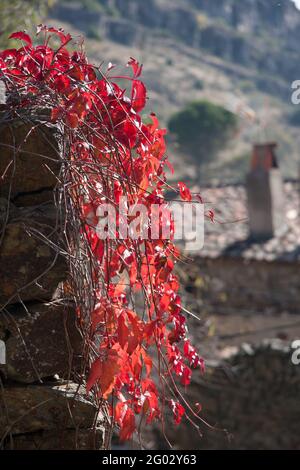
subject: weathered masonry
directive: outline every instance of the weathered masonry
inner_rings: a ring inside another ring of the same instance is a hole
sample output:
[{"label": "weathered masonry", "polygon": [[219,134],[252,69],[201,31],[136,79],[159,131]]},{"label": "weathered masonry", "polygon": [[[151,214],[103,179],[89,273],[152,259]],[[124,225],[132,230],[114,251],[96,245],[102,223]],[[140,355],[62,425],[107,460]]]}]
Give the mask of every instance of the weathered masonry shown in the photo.
[{"label": "weathered masonry", "polygon": [[46,112],[42,111],[33,116],[25,110],[23,115],[12,114],[6,105],[2,103],[0,118],[0,377],[1,381],[0,398],[0,449],[99,449],[105,447],[105,420],[81,385],[80,365],[82,350],[82,338],[76,324],[75,308],[60,297],[60,285],[67,277],[67,267],[63,254],[62,219],[64,215],[62,205],[54,202],[57,196],[55,191],[62,163],[61,138],[59,130],[50,123]]}]

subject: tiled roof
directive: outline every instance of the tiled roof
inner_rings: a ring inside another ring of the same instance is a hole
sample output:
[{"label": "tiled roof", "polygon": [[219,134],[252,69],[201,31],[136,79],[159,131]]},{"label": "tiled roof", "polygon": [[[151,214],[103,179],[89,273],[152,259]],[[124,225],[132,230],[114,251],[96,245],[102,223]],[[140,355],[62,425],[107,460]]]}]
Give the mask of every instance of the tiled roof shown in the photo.
[{"label": "tiled roof", "polygon": [[[208,219],[205,223],[205,235],[204,246],[199,255],[203,257],[216,258],[221,256],[240,257],[251,260],[281,261],[294,262],[300,262],[300,181],[296,182],[288,182],[284,183],[285,196],[286,200],[285,210],[286,222],[286,229],[281,235],[260,243],[249,240],[248,218],[246,194],[245,187],[241,185],[237,186],[229,186],[209,188],[202,188],[200,193],[206,205],[206,210],[211,208],[215,210],[216,222],[212,224]],[[193,190],[198,191],[194,187]]]}]

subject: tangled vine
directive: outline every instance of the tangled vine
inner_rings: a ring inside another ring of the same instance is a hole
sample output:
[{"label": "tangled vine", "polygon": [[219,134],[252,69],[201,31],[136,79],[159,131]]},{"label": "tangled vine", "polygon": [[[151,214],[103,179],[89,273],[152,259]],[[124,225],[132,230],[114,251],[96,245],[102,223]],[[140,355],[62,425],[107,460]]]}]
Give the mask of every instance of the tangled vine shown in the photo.
[{"label": "tangled vine", "polygon": [[[76,50],[67,50],[73,38],[61,30],[40,25],[37,31],[39,45],[33,45],[31,37],[23,32],[15,32],[9,37],[22,41],[22,48],[5,50],[0,53],[1,79],[5,84],[12,112],[18,114],[21,109],[49,109],[52,121],[61,129],[63,138],[62,167],[58,180],[58,204],[64,207],[66,220],[64,234],[69,267],[69,279],[64,286],[65,295],[71,297],[75,303],[78,320],[85,342],[83,355],[86,360],[81,377],[87,377],[86,388],[100,406],[106,407],[113,423],[119,426],[121,440],[130,439],[144,420],[148,423],[163,418],[165,407],[169,407],[178,425],[184,415],[195,425],[199,415],[199,408],[188,404],[178,385],[188,386],[191,380],[192,368],[204,369],[203,361],[187,337],[186,319],[179,294],[179,281],[174,272],[174,265],[182,256],[172,240],[174,220],[170,218],[170,239],[164,239],[159,229],[157,237],[150,236],[151,216],[141,221],[136,212],[127,214],[129,221],[149,232],[147,237],[118,237],[121,217],[120,202],[126,195],[127,204],[134,207],[140,204],[149,208],[166,206],[165,193],[169,187],[165,171],[172,168],[166,156],[165,133],[154,114],[143,121],[141,113],[146,103],[146,87],[140,79],[142,68],[133,57],[127,64],[130,72],[127,76],[113,76],[115,68],[111,63],[105,72],[88,62],[81,43]],[[116,210],[118,223],[112,234],[106,214],[99,215],[99,208],[111,203]],[[183,201],[191,201],[193,196],[184,183],[179,183],[176,190]],[[106,237],[98,237],[97,225],[106,219]],[[120,88],[120,81],[127,80],[127,89]],[[60,44],[56,47],[50,45],[53,37]],[[158,213],[160,229],[165,222]]]}]

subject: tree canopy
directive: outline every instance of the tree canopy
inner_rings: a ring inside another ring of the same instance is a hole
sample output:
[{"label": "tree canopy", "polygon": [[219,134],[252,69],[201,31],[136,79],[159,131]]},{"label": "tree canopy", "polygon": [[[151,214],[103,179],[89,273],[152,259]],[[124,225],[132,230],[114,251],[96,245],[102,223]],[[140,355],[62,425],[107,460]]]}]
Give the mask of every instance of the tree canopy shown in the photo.
[{"label": "tree canopy", "polygon": [[169,129],[175,136],[180,148],[200,164],[210,161],[215,158],[219,150],[225,146],[237,125],[237,116],[233,113],[220,106],[205,100],[192,102],[183,109],[172,116],[169,121]]}]

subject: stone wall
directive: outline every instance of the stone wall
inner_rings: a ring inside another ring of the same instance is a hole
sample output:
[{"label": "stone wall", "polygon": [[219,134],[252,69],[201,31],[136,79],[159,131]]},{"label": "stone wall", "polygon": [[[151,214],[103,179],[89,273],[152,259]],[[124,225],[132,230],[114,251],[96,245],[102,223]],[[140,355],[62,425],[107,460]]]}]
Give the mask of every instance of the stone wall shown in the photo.
[{"label": "stone wall", "polygon": [[[202,409],[199,415],[207,424],[198,421],[199,431],[189,422],[182,422],[181,427],[176,429],[170,418],[165,424],[166,434],[171,443],[178,449],[237,449],[241,450],[264,449],[300,449],[300,407],[299,403],[300,385],[300,365],[292,365],[292,349],[283,343],[277,340],[262,343],[254,349],[249,345],[244,345],[240,350],[225,361],[213,361],[207,364],[207,373],[203,376],[194,374],[193,381],[187,391],[187,396],[191,404],[201,403]],[[151,448],[167,448],[167,443],[158,426],[151,433],[147,432],[144,436],[144,443]]]},{"label": "stone wall", "polygon": [[[249,261],[226,256],[215,259],[197,257],[188,267],[177,266],[185,289],[182,293],[183,302],[190,312],[196,313],[200,320],[188,316],[189,332],[193,342],[206,361],[207,370],[204,375],[194,372],[191,385],[182,391],[191,405],[196,410],[196,404],[201,403],[200,421],[195,420],[199,429],[184,419],[180,427],[175,428],[171,415],[167,419],[165,425],[166,435],[174,449],[300,449],[300,406],[299,402],[300,382],[300,366],[292,363],[292,341],[300,339],[298,318],[300,293],[299,264],[261,261]],[[150,430],[144,430],[143,443],[147,449],[168,449],[168,444],[158,425]]]},{"label": "stone wall", "polygon": [[189,268],[188,273],[180,273],[185,282],[187,291],[198,297],[202,311],[225,314],[229,313],[285,313],[300,313],[300,306],[299,302],[300,290],[299,263],[286,262],[248,261],[242,258],[233,258],[224,256],[216,259],[196,258]]},{"label": "stone wall", "polygon": [[58,129],[48,122],[46,115],[22,118],[10,115],[2,104],[3,111],[0,116],[0,305],[0,337],[1,343],[0,386],[0,449],[99,449],[105,445],[105,420],[81,387],[79,371],[83,341],[76,324],[75,309],[57,294],[60,283],[67,278],[67,264],[61,253],[63,246],[63,238],[60,227],[64,208],[55,205],[56,186],[61,172],[61,137]]}]

